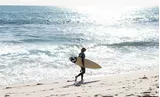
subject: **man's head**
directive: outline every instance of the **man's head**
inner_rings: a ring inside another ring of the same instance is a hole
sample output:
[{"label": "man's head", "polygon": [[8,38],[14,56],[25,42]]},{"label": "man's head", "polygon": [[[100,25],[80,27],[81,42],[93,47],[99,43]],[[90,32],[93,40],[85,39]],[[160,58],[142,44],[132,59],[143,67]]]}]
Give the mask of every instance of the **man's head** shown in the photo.
[{"label": "man's head", "polygon": [[86,50],[87,49],[83,47],[81,50],[81,52],[85,52]]}]

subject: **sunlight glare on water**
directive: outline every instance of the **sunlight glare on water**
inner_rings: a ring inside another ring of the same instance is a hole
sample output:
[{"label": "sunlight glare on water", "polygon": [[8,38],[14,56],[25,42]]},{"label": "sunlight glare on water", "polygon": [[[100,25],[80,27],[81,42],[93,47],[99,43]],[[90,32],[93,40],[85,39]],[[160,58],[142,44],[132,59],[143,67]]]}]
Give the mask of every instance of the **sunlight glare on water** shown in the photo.
[{"label": "sunlight glare on water", "polygon": [[105,24],[105,23],[109,25],[109,24],[113,24],[112,23],[117,21],[118,20],[119,20],[124,16],[122,15],[130,11],[130,10],[134,10],[133,9],[125,7],[117,8],[110,7],[104,6],[82,6],[80,7],[76,7],[75,10],[80,13],[88,16],[86,17],[91,21],[98,24]]}]

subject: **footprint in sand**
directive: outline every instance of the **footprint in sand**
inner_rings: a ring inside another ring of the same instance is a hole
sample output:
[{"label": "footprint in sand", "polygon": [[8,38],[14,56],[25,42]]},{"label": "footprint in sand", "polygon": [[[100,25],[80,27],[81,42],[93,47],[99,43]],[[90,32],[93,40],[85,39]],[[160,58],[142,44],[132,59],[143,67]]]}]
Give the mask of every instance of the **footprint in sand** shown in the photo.
[{"label": "footprint in sand", "polygon": [[12,87],[7,87],[4,89],[10,89],[14,87]]},{"label": "footprint in sand", "polygon": [[112,96],[104,96],[100,94],[96,94],[98,95],[94,95],[94,97],[114,97]]},{"label": "footprint in sand", "polygon": [[6,95],[3,97],[10,97],[10,95]]},{"label": "footprint in sand", "polygon": [[130,95],[125,95],[128,96],[134,96],[134,94],[128,94]]},{"label": "footprint in sand", "polygon": [[43,83],[38,83],[35,85],[43,85]]},{"label": "footprint in sand", "polygon": [[148,79],[148,76],[147,78],[145,74],[144,77],[140,78],[141,79]]}]

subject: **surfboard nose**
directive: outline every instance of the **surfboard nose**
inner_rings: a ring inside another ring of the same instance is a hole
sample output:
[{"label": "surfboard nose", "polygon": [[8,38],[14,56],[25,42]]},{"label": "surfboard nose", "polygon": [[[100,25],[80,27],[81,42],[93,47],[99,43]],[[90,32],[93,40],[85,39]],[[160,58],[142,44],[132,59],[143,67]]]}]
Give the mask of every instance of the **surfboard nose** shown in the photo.
[{"label": "surfboard nose", "polygon": [[69,60],[73,63],[75,63],[77,60],[77,58],[75,57],[69,57]]},{"label": "surfboard nose", "polygon": [[73,57],[69,57],[69,60],[72,61],[73,59]]}]

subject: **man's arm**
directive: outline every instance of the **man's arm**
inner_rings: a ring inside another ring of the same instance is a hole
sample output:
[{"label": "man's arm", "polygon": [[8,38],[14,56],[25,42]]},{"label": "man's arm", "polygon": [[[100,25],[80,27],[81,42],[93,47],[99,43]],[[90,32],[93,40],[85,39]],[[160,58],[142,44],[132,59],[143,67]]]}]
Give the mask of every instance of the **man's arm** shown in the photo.
[{"label": "man's arm", "polygon": [[82,58],[82,63],[83,67],[85,67],[84,62],[84,58]]}]

